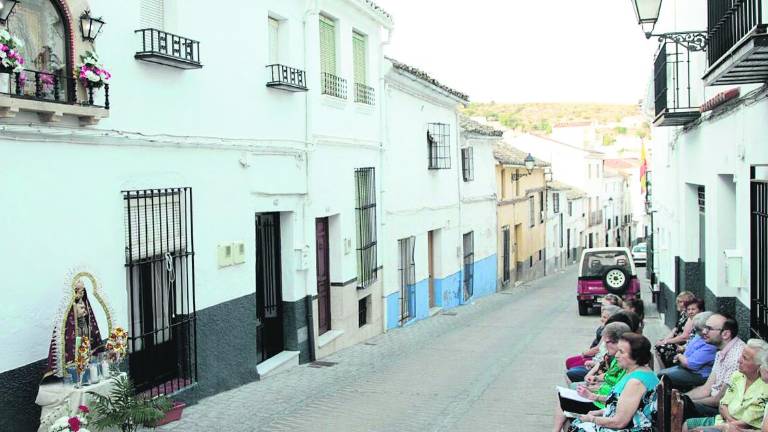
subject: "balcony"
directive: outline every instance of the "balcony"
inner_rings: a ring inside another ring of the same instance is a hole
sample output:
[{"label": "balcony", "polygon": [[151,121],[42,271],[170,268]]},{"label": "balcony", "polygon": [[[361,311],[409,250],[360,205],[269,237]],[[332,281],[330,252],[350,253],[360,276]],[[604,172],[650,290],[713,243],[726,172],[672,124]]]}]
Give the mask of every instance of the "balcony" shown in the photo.
[{"label": "balcony", "polygon": [[[692,50],[699,48],[694,45],[690,45],[684,42],[685,38],[690,34],[678,34],[662,39],[654,63],[654,68],[655,126],[680,126],[685,125],[697,119],[701,116],[698,99],[692,91],[691,85],[701,85],[696,78],[692,78],[691,72]],[[675,36],[680,36],[676,41]]]},{"label": "balcony", "polygon": [[374,105],[375,101],[375,93],[374,88],[361,83],[355,83],[355,102],[364,104],[369,105]]},{"label": "balcony", "polygon": [[197,69],[202,68],[199,57],[199,42],[180,36],[156,29],[147,28],[134,31],[140,36],[141,48],[133,57],[139,60],[164,65],[181,69]]},{"label": "balcony", "polygon": [[347,99],[347,87],[346,80],[342,78],[326,72],[321,72],[321,93],[341,99]]},{"label": "balcony", "polygon": [[0,118],[12,118],[19,112],[37,112],[42,122],[57,122],[65,115],[77,116],[82,125],[91,125],[108,116],[110,106],[109,95],[109,84],[104,84],[103,88],[98,88],[91,85],[84,87],[74,78],[66,77],[63,72],[47,72],[28,70],[20,72],[0,73]]},{"label": "balcony", "polygon": [[768,42],[766,8],[765,0],[708,0],[708,60],[709,66],[703,78],[706,85],[724,85],[762,83],[768,80]]},{"label": "balcony", "polygon": [[265,86],[292,92],[303,92],[308,90],[306,86],[306,77],[304,71],[283,65],[279,64],[267,65],[267,82]]}]

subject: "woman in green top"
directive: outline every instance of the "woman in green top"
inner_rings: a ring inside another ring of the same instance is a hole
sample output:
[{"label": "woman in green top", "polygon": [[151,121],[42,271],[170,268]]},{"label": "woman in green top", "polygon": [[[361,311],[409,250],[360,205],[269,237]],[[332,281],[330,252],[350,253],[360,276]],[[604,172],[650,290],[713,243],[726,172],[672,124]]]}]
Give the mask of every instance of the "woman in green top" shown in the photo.
[{"label": "woman in green top", "polygon": [[[617,343],[623,334],[631,332],[629,326],[622,322],[616,322],[605,325],[602,335],[602,341],[606,344],[607,354],[603,362],[607,363],[604,373],[596,374],[594,369],[587,377],[587,383],[580,384],[578,388],[580,395],[595,402],[592,403],[570,404],[569,410],[578,414],[585,414],[592,410],[605,407],[604,402],[614,385],[624,376],[625,372],[615,358],[618,347]],[[558,402],[556,409],[555,422],[553,430],[557,432],[562,430],[566,421],[562,408]]]}]

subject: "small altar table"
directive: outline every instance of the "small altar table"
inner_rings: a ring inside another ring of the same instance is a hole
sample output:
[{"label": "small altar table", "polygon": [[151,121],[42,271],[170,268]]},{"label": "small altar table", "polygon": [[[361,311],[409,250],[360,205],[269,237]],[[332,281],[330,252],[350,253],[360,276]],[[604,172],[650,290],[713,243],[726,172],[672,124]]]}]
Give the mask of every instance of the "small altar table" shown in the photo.
[{"label": "small altar table", "polygon": [[[40,426],[37,432],[47,432],[52,424],[58,419],[64,416],[69,416],[75,414],[80,405],[88,405],[90,399],[86,392],[93,392],[102,395],[108,395],[113,388],[115,377],[107,379],[103,379],[98,383],[89,385],[85,385],[80,388],[75,388],[74,384],[67,385],[62,382],[41,385],[35,403],[42,407]],[[124,372],[117,377],[126,375]]]}]

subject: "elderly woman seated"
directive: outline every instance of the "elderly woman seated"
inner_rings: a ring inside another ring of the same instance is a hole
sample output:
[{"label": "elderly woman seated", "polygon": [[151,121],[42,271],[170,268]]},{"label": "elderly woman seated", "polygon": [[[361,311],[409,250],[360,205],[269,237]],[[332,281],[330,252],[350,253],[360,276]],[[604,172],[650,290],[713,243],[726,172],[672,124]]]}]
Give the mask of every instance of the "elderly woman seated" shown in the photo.
[{"label": "elderly woman seated", "polygon": [[596,330],[596,336],[590,347],[579,355],[570,357],[565,362],[567,371],[566,373],[567,379],[571,382],[583,381],[585,375],[592,366],[585,366],[585,363],[589,361],[601,352],[601,348],[600,343],[604,326],[613,315],[621,311],[620,307],[613,305],[603,305],[601,309],[601,324]]},{"label": "elderly woman seated", "polygon": [[619,339],[616,357],[618,363],[625,371],[625,375],[613,388],[607,397],[605,409],[592,411],[586,414],[578,416],[569,427],[569,432],[606,432],[611,431],[634,432],[643,432],[653,430],[653,419],[656,396],[655,390],[659,381],[656,375],[648,366],[652,359],[651,344],[649,340],[643,336],[635,333],[626,333]]},{"label": "elderly woman seated", "polygon": [[761,360],[768,351],[768,343],[760,339],[750,339],[742,352],[739,362],[739,370],[732,375],[730,385],[720,401],[719,413],[716,417],[694,418],[688,419],[683,429],[696,431],[709,430],[719,430],[724,431],[756,429],[761,427],[768,397],[768,384],[761,379]]},{"label": "elderly woman seated", "polygon": [[[579,383],[578,389],[580,396],[594,401],[590,403],[574,402],[568,406],[570,411],[584,414],[596,408],[604,408],[604,403],[613,386],[622,378],[625,372],[618,363],[615,357],[618,341],[625,333],[629,333],[630,328],[627,324],[620,322],[607,323],[602,332],[602,342],[607,346],[607,352],[603,360],[597,364],[593,368],[587,375],[585,383]],[[566,421],[561,405],[557,403],[554,430],[561,431]]]},{"label": "elderly woman seated", "polygon": [[717,351],[717,347],[713,345],[706,343],[701,336],[701,332],[705,325],[707,320],[714,313],[710,312],[701,312],[693,318],[695,335],[686,346],[684,353],[678,354],[674,357],[675,366],[660,370],[658,373],[658,377],[667,376],[670,380],[672,387],[683,391],[687,391],[705,383],[712,369]]}]

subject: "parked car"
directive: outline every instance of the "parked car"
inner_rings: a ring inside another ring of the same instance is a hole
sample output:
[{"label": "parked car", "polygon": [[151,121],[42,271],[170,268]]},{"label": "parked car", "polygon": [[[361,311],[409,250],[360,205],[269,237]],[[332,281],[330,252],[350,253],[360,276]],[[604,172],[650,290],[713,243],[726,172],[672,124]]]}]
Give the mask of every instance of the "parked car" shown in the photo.
[{"label": "parked car", "polygon": [[635,265],[640,266],[646,266],[647,251],[647,247],[646,243],[639,243],[632,248],[632,257]]},{"label": "parked car", "polygon": [[618,295],[626,299],[640,297],[640,283],[636,273],[635,265],[629,250],[624,247],[610,247],[606,248],[590,248],[583,251],[580,259],[577,292],[579,315],[587,315],[590,307],[600,307],[600,300],[609,293]]}]

